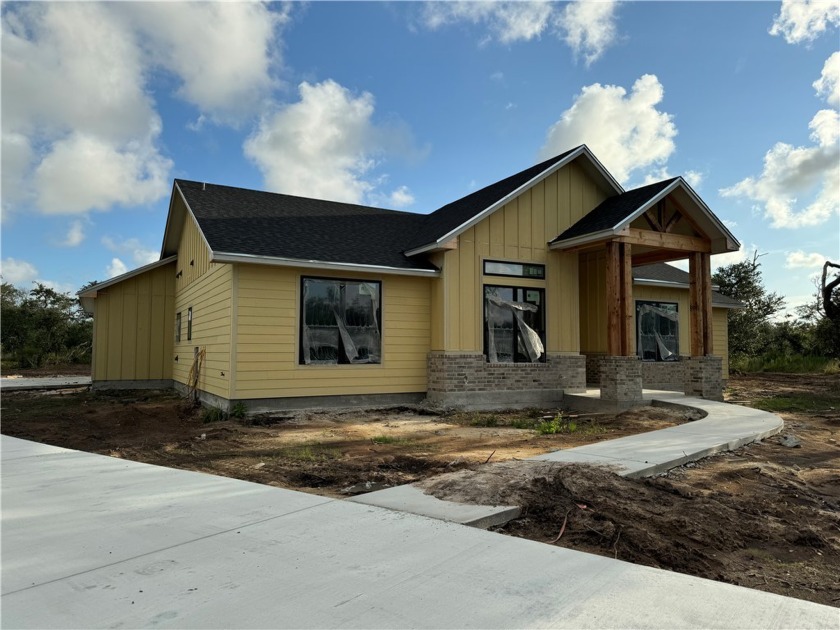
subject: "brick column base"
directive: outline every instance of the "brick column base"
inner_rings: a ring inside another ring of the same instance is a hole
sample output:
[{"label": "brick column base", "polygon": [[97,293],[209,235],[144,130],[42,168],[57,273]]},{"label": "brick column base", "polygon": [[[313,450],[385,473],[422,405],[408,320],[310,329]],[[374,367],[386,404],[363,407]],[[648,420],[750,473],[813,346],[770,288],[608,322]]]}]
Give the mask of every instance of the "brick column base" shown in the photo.
[{"label": "brick column base", "polygon": [[685,386],[684,390],[686,395],[719,401],[723,401],[722,357],[708,355],[706,356],[692,357],[685,361]]},{"label": "brick column base", "polygon": [[600,362],[600,394],[602,400],[624,404],[642,402],[642,386],[641,363],[637,357],[617,356],[603,356]]},{"label": "brick column base", "polygon": [[564,392],[585,392],[585,358],[581,355],[549,354],[545,363],[488,363],[482,353],[432,351],[428,356],[428,400],[436,404],[469,408],[501,408],[521,406],[552,406],[561,404]]}]

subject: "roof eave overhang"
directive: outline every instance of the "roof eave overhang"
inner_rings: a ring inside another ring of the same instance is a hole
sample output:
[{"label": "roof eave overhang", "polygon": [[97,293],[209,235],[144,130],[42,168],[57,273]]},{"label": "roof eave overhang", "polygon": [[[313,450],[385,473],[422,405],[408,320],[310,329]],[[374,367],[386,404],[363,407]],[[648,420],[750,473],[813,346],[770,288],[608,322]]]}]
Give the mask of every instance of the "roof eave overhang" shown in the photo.
[{"label": "roof eave overhang", "polygon": [[618,194],[624,193],[624,189],[605,168],[589,149],[586,145],[580,145],[577,149],[507,195],[475,215],[470,219],[437,239],[433,242],[404,252],[409,257],[424,253],[428,253],[441,249],[445,249],[443,245],[459,235],[464,231],[475,225],[516,197],[579,157],[585,155],[593,166],[614,190]]},{"label": "roof eave overhang", "polygon": [[553,242],[549,245],[550,249],[561,250],[609,239],[620,234],[636,219],[642,215],[678,188],[684,190],[706,216],[720,231],[722,235],[711,238],[712,248],[712,254],[724,253],[740,250],[740,243],[685,181],[681,176],[647,201],[610,229],[557,242]]},{"label": "roof eave overhang", "polygon": [[135,269],[100,283],[88,287],[77,292],[76,295],[81,298],[96,298],[99,291],[146,272],[173,262],[177,259],[176,254]]},{"label": "roof eave overhang", "polygon": [[386,266],[312,260],[244,254],[225,252],[211,252],[211,262],[222,263],[241,263],[322,270],[395,275],[429,277],[440,277],[440,271],[436,269],[410,269]]}]

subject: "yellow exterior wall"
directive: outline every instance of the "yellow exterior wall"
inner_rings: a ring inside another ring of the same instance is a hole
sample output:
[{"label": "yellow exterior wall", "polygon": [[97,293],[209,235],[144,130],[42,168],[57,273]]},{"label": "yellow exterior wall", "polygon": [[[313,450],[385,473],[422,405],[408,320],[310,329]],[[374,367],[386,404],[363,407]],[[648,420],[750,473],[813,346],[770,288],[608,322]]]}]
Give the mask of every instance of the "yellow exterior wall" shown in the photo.
[{"label": "yellow exterior wall", "polygon": [[[599,189],[576,163],[570,163],[523,193],[459,236],[457,249],[436,254],[432,259],[442,270],[441,279],[433,280],[432,297],[432,350],[483,352],[483,285],[487,283],[546,289],[546,344],[548,352],[578,353],[580,338],[578,323],[578,255],[549,251],[547,244],[605,199],[608,194]],[[483,263],[485,259],[513,262],[546,264],[546,280],[483,276]]]},{"label": "yellow exterior wall", "polygon": [[[199,389],[229,399],[231,392],[231,339],[233,270],[231,264],[209,263],[210,253],[192,217],[187,214],[178,249],[177,270],[181,275],[176,280],[175,313],[181,313],[181,340],[174,345],[172,377],[179,382],[187,385],[195,348],[204,349],[205,353],[198,385]],[[187,340],[188,310],[191,306],[193,314],[192,339]],[[169,329],[174,339],[175,314],[170,318]]]},{"label": "yellow exterior wall", "polygon": [[142,380],[172,379],[172,348],[173,340],[171,323],[174,317],[175,290],[174,285],[175,266],[174,262],[138,275],[99,291],[94,301],[93,357],[92,374],[94,381]]},{"label": "yellow exterior wall", "polygon": [[[430,304],[433,278],[336,272],[321,272],[283,267],[237,264],[234,273],[235,310],[234,357],[236,373],[232,399],[425,392],[427,388],[427,356],[430,349],[431,325]],[[304,276],[381,281],[382,364],[376,365],[299,365],[301,278]]]}]

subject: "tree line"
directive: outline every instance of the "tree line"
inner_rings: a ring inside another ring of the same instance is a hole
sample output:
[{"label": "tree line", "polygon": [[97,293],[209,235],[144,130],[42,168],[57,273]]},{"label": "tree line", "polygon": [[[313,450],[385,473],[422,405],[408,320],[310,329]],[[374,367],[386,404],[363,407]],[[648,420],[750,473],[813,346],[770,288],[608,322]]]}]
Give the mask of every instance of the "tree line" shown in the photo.
[{"label": "tree line", "polygon": [[62,293],[40,283],[35,283],[35,287],[28,291],[18,288],[4,281],[0,287],[0,347],[3,368],[39,368],[48,365],[65,365],[73,363],[90,364],[91,358],[93,321],[83,310],[78,299],[67,293]]}]

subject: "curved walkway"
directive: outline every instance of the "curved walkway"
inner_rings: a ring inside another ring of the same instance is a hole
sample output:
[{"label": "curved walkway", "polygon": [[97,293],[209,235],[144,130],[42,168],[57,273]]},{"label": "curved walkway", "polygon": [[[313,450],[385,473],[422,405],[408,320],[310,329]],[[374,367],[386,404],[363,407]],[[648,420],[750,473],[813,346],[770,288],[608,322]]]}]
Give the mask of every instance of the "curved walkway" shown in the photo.
[{"label": "curved walkway", "polygon": [[[778,415],[747,407],[690,397],[674,392],[646,390],[645,397],[655,406],[679,406],[699,409],[707,413],[704,418],[673,427],[534,456],[531,460],[608,466],[620,475],[632,478],[651,476],[716,453],[737,448],[780,432],[784,422]],[[503,524],[521,514],[519,506],[490,506],[468,505],[438,499],[411,485],[404,485],[354,497],[352,501],[482,528]],[[583,396],[590,399],[598,398],[597,390],[592,390]]]},{"label": "curved walkway", "polygon": [[2,436],[2,628],[464,628],[543,627],[566,628],[839,628],[840,610],[833,608],[394,511],[236,480],[57,448]]}]

